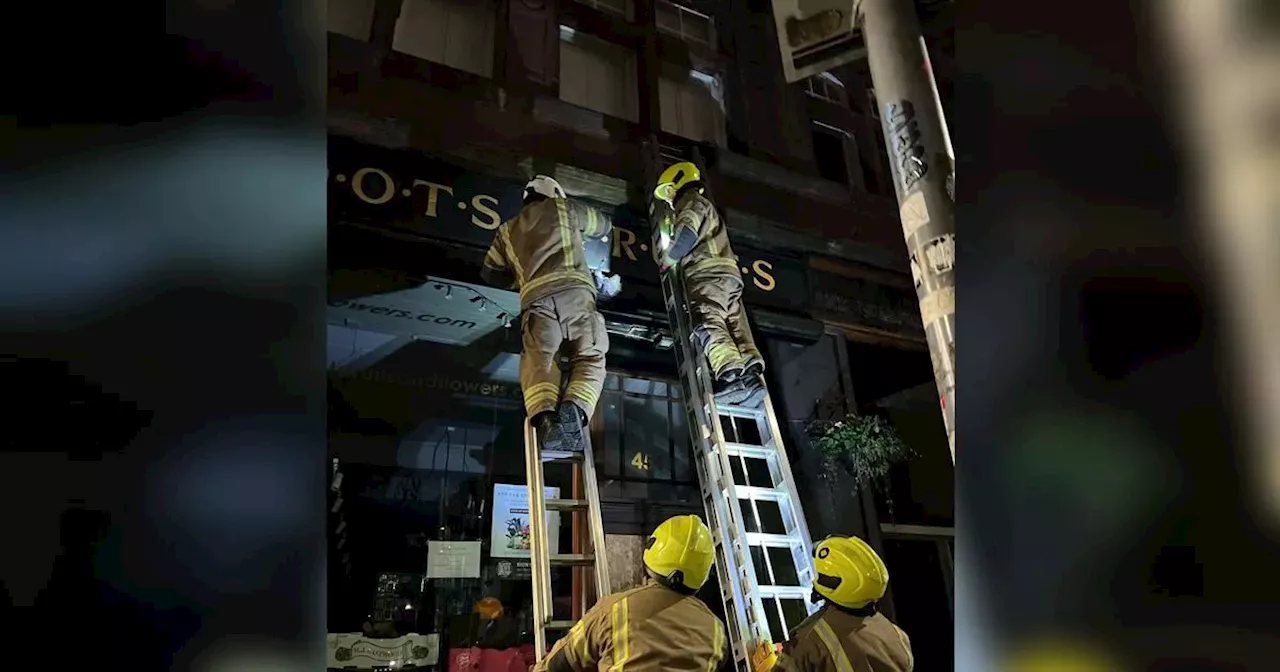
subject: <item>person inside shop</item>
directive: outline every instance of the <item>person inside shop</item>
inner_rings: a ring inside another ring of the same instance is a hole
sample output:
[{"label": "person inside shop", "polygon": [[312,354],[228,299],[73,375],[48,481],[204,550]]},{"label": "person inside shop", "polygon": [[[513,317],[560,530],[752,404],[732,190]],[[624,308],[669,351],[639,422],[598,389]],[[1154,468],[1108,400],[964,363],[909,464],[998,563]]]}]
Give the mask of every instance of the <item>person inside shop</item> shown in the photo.
[{"label": "person inside shop", "polygon": [[705,355],[711,368],[713,393],[724,403],[757,405],[763,397],[764,361],[753,340],[742,303],[744,285],[737,256],[733,252],[725,225],[711,200],[705,196],[700,171],[691,161],[671,165],[659,177],[653,196],[673,207],[671,227],[654,247],[654,256],[663,274],[672,268],[682,273],[694,336]]},{"label": "person inside shop", "polygon": [[[517,216],[499,225],[483,263],[481,277],[487,284],[516,290],[520,293],[522,344],[519,373],[525,406],[543,449],[581,452],[587,424],[595,409],[606,375],[606,354],[610,346],[605,321],[596,308],[597,296],[617,294],[621,281],[588,266],[583,236],[590,238],[606,235],[612,224],[608,218],[594,216],[589,208],[569,202],[562,186],[550,176],[538,175],[526,184],[523,207]],[[567,385],[561,390],[562,376],[558,361],[562,349],[567,356],[570,367]]]},{"label": "person inside shop", "polygon": [[545,658],[533,668],[535,672],[584,672],[607,669],[625,669],[631,672],[656,672],[670,670],[715,670],[729,655],[724,625],[695,594],[708,578],[714,557],[712,537],[706,525],[695,514],[671,517],[660,524],[648,538],[642,561],[648,580],[639,587],[607,596],[599,600],[565,636],[557,641]]},{"label": "person inside shop", "polygon": [[752,661],[755,672],[821,672],[874,670],[888,672],[910,672],[913,668],[913,657],[909,638],[904,631],[878,611],[877,602],[887,593],[888,571],[879,555],[861,538],[836,536],[825,539],[815,546],[814,563],[818,578],[814,586],[814,600],[825,600],[824,606],[795,628],[792,638],[781,645],[781,651],[770,650],[768,643],[762,643]]}]

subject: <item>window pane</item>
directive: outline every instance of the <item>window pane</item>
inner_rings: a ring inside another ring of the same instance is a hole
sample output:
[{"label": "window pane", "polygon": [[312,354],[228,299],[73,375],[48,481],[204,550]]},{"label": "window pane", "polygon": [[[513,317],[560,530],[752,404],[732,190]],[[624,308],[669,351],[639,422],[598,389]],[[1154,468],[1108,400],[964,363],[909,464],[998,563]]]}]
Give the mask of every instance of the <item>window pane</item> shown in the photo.
[{"label": "window pane", "polygon": [[680,31],[680,18],[676,9],[664,3],[659,3],[656,8],[656,21],[658,29],[667,31],[679,35]]},{"label": "window pane", "polygon": [[683,14],[682,23],[685,35],[691,39],[702,43],[711,44],[711,21],[707,18],[687,12]]}]

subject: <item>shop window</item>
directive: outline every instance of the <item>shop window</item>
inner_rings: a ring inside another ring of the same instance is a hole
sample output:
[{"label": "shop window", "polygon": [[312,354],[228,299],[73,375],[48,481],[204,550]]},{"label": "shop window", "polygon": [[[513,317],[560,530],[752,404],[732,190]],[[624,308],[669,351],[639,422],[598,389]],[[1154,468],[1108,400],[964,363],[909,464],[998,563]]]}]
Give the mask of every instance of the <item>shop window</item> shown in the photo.
[{"label": "shop window", "polygon": [[370,38],[374,11],[375,0],[329,0],[327,4],[327,27],[328,31],[348,36],[358,40],[367,42]]},{"label": "shop window", "polygon": [[638,118],[635,54],[621,47],[561,25],[560,80],[560,98],[566,102],[612,116],[635,122]]},{"label": "shop window", "polygon": [[404,0],[396,26],[392,46],[394,50],[481,76],[491,77],[493,69],[495,10],[491,3],[472,0]]},{"label": "shop window", "polygon": [[601,11],[613,14],[624,18],[629,21],[634,20],[634,8],[631,0],[576,0],[576,2],[592,7]]},{"label": "shop window", "polygon": [[712,47],[715,45],[714,22],[709,16],[683,6],[664,0],[658,0],[655,6],[657,27],[659,31],[666,33],[684,41],[700,44]]},{"label": "shop window", "polygon": [[843,83],[837,78],[829,73],[821,73],[805,79],[805,91],[809,95],[847,108],[847,95]]},{"label": "shop window", "polygon": [[[601,397],[598,414],[602,418],[592,443],[600,448],[595,456],[602,484],[607,480],[615,480],[623,484],[632,482],[696,487],[697,483],[684,405],[678,383],[610,374]],[[681,494],[666,489],[669,498],[681,499]],[[646,486],[645,491],[659,491]]]},{"label": "shop window", "polygon": [[849,179],[845,145],[847,137],[843,132],[821,124],[813,123],[811,127],[815,158],[819,174],[822,178],[844,185],[848,185]]},{"label": "shop window", "polygon": [[696,71],[679,72],[674,68],[665,68],[659,77],[659,99],[662,130],[692,140],[720,144],[723,133],[722,113],[718,99],[719,82],[715,77]]}]

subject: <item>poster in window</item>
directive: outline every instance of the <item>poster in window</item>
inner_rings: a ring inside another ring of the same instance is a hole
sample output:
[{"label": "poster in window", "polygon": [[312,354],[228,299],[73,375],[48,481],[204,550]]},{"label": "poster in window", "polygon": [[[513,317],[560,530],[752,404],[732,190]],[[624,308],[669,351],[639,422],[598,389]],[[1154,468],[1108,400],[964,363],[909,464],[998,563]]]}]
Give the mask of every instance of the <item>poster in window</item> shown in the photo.
[{"label": "poster in window", "polygon": [[[496,558],[529,558],[529,511],[527,486],[497,483],[494,487],[490,556]],[[560,516],[559,512],[548,512],[548,531],[549,553],[554,554],[559,552],[559,536]],[[546,487],[544,497],[555,498],[559,497],[559,487]]]}]

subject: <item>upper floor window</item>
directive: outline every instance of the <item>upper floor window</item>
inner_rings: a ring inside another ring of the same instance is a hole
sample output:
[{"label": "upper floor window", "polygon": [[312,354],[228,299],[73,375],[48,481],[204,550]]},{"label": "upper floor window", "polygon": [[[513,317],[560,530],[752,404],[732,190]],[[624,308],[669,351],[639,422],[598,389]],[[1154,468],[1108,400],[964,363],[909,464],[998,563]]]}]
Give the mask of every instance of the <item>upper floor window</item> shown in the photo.
[{"label": "upper floor window", "polygon": [[722,144],[724,131],[719,80],[710,75],[695,71],[682,71],[669,66],[664,68],[659,76],[659,104],[661,116],[661,129],[666,132],[697,141]]},{"label": "upper floor window", "polygon": [[375,0],[329,0],[327,4],[327,31],[348,36],[358,40],[367,42],[370,38],[373,19]]},{"label": "upper floor window", "polygon": [[833,75],[824,72],[805,79],[806,94],[843,106],[847,106],[847,95],[843,83]]},{"label": "upper floor window", "polygon": [[655,5],[657,28],[661,31],[672,35],[682,40],[715,47],[715,40],[713,20],[709,16],[666,0],[658,0]]},{"label": "upper floor window", "polygon": [[576,0],[576,2],[592,7],[596,9],[622,17],[629,21],[633,20],[634,16],[632,0]]},{"label": "upper floor window", "polygon": [[492,77],[494,53],[495,11],[493,3],[471,0],[403,0],[401,11],[394,32],[392,48],[397,51],[486,77]]},{"label": "upper floor window", "polygon": [[635,56],[633,52],[565,26],[560,26],[561,47],[560,56],[560,99],[575,105],[634,122],[638,120],[638,100]]}]

